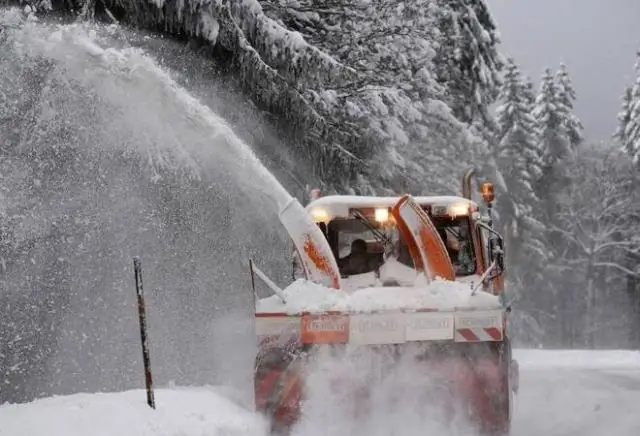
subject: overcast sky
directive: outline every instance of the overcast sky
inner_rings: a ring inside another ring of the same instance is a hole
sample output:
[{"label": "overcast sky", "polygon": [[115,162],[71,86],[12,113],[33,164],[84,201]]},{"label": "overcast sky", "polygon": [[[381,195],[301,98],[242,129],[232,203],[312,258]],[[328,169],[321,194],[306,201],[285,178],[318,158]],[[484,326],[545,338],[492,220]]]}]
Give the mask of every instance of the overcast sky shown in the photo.
[{"label": "overcast sky", "polygon": [[566,64],[573,80],[577,95],[576,110],[584,125],[587,136],[594,139],[605,139],[612,134],[616,124],[616,116],[620,108],[620,98],[626,85],[632,83],[636,49],[640,49],[640,0],[486,0],[501,35],[503,55],[514,57],[524,72],[533,79],[537,87],[544,68],[548,66],[555,70],[561,61]]}]

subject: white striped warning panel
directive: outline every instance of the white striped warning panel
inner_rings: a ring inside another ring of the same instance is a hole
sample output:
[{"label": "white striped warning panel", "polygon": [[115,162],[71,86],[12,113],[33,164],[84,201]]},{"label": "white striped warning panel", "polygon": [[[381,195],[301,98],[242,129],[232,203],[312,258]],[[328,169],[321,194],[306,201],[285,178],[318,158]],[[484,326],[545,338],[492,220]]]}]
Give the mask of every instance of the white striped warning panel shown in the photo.
[{"label": "white striped warning panel", "polygon": [[324,332],[319,336],[315,330],[311,331],[305,323],[312,321],[320,326],[333,325],[336,314],[317,315],[304,317],[284,314],[260,314],[255,317],[255,327],[257,336],[285,335],[302,335],[304,343],[350,343],[363,345],[386,344],[396,344],[413,341],[453,340],[459,342],[502,341],[504,334],[502,326],[503,316],[501,309],[491,311],[469,311],[453,313],[435,312],[406,312],[340,315],[344,320],[346,331]]},{"label": "white striped warning panel", "polygon": [[503,316],[501,311],[475,311],[455,315],[455,334],[454,338],[455,342],[469,342],[492,341],[501,341],[503,338],[503,331],[502,326]]}]

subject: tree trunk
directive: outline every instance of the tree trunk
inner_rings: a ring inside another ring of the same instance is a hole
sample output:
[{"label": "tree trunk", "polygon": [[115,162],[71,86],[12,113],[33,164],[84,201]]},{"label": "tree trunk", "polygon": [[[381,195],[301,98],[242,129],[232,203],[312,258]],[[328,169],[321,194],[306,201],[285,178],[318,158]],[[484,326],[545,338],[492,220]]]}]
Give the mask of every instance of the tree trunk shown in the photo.
[{"label": "tree trunk", "polygon": [[591,349],[595,348],[595,327],[594,329],[595,320],[594,311],[596,306],[595,303],[595,292],[593,284],[593,279],[591,276],[591,262],[590,262],[587,274],[587,302],[584,321],[585,325],[585,333],[586,331],[585,339],[587,347]]},{"label": "tree trunk", "polygon": [[[629,274],[627,277],[627,292],[629,296],[630,306],[631,310],[629,312],[630,316],[629,329],[629,342],[630,346],[636,349],[640,349],[640,281],[637,276]],[[640,262],[640,256],[634,255],[628,255],[628,265],[631,269]]]}]

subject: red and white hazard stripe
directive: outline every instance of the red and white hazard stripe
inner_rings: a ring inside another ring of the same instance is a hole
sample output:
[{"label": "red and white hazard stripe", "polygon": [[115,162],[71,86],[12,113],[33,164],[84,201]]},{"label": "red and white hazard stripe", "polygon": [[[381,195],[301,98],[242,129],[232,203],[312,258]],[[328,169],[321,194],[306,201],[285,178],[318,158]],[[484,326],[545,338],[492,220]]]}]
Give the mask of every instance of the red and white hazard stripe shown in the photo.
[{"label": "red and white hazard stripe", "polygon": [[474,342],[495,341],[499,341],[503,340],[503,334],[502,329],[494,327],[488,328],[463,328],[455,330],[454,338],[455,342]]},{"label": "red and white hazard stripe", "polygon": [[503,340],[503,315],[501,311],[493,310],[488,311],[472,311],[465,313],[457,313],[455,317],[454,342],[475,342],[498,341]]}]

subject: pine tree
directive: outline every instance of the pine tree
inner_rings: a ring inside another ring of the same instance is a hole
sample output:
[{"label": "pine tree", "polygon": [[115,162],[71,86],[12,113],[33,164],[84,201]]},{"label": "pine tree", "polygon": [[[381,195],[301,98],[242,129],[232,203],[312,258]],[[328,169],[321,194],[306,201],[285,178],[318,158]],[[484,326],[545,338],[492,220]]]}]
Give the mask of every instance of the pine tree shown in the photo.
[{"label": "pine tree", "polygon": [[573,334],[574,323],[565,312],[573,310],[572,294],[565,292],[566,285],[563,281],[563,270],[558,267],[560,260],[566,258],[567,239],[559,229],[567,189],[571,184],[568,169],[573,148],[572,139],[568,131],[571,112],[571,105],[574,95],[568,81],[560,86],[548,67],[543,74],[532,114],[536,120],[539,149],[542,171],[534,189],[540,201],[540,206],[535,211],[535,217],[543,225],[539,232],[545,258],[540,264],[539,274],[532,285],[544,286],[547,291],[544,298],[538,299],[538,303],[548,300],[554,301],[549,310],[553,316],[557,315],[557,321],[548,323],[555,333],[556,345],[568,346]]},{"label": "pine tree", "polygon": [[640,52],[638,52],[635,66],[636,76],[636,80],[634,84],[631,88],[627,88],[623,97],[623,106],[621,111],[618,116],[619,125],[614,135],[622,147],[631,157],[634,163],[640,164]]},{"label": "pine tree", "polygon": [[533,114],[536,120],[538,133],[539,143],[543,166],[548,169],[556,164],[569,155],[570,151],[570,144],[564,121],[563,106],[558,97],[557,87],[550,69],[548,67],[543,74],[539,92],[536,98]]},{"label": "pine tree", "polygon": [[565,160],[570,154],[570,142],[565,128],[562,107],[558,100],[557,88],[551,71],[548,67],[543,73],[538,94],[535,101],[532,113],[536,122],[538,145],[538,155],[540,159],[541,173],[534,188],[537,196],[541,200],[540,205],[535,214],[538,221],[544,224],[542,239],[543,239],[547,257],[552,258],[557,255],[563,244],[563,240],[548,232],[556,223],[560,208],[562,191],[569,182],[566,172]]},{"label": "pine tree", "polygon": [[532,107],[531,96],[518,68],[514,61],[510,59],[508,63],[499,96],[500,105],[496,111],[498,149],[497,154],[498,165],[506,180],[512,200],[517,209],[516,216],[520,215],[518,210],[527,210],[535,201],[533,186],[540,174],[539,159],[536,141],[536,129],[535,120],[531,114]]},{"label": "pine tree", "polygon": [[627,87],[621,99],[622,103],[622,107],[617,117],[618,125],[612,137],[622,143],[626,140],[625,132],[628,124],[631,118],[631,111],[633,103],[632,93],[634,88],[630,87]]},{"label": "pine tree", "polygon": [[497,99],[500,83],[499,75],[504,63],[496,48],[499,41],[496,26],[484,0],[436,0],[438,15],[437,21],[440,34],[435,62],[437,79],[449,89],[450,99],[447,103],[451,106],[456,117],[466,123],[471,123],[475,120],[491,121],[487,108]]},{"label": "pine tree", "polygon": [[521,72],[511,58],[508,62],[499,95],[500,104],[496,110],[497,133],[496,138],[497,144],[496,159],[508,191],[502,195],[498,206],[502,223],[506,226],[504,232],[510,252],[509,262],[513,272],[509,279],[509,287],[517,293],[523,309],[516,323],[521,330],[529,330],[536,324],[532,315],[527,312],[527,307],[536,307],[535,296],[523,289],[536,281],[538,274],[546,260],[546,252],[543,237],[535,211],[539,202],[534,192],[534,185],[540,175],[540,158],[538,154],[536,131],[536,123],[532,113],[535,98],[531,81],[522,77]]},{"label": "pine tree", "polygon": [[562,115],[564,127],[570,143],[573,149],[581,143],[583,139],[582,131],[583,129],[582,123],[574,113],[574,108],[573,103],[577,97],[574,89],[565,64],[561,64],[560,69],[556,72],[555,81],[557,96],[558,112]]}]

